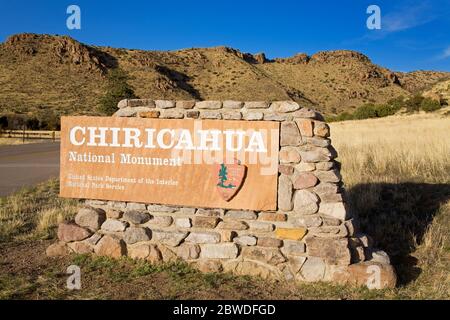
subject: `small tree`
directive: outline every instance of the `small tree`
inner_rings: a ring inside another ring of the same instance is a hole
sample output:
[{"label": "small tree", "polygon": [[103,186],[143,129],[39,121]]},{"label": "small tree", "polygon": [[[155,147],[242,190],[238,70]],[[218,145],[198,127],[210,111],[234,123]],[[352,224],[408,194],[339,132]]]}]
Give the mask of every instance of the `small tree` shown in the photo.
[{"label": "small tree", "polygon": [[426,112],[430,112],[435,111],[441,108],[441,104],[437,101],[429,98],[424,98],[420,106],[421,110],[425,111]]},{"label": "small tree", "polygon": [[222,163],[219,172],[219,178],[220,182],[218,184],[219,187],[230,189],[230,188],[234,188],[235,186],[231,184],[225,185],[225,183],[228,179],[228,174],[226,166],[223,164]]},{"label": "small tree", "polygon": [[128,84],[129,77],[121,68],[116,68],[109,71],[107,77],[107,91],[105,95],[100,99],[98,111],[102,114],[110,116],[117,110],[117,106],[118,102],[124,99],[129,99],[136,98],[133,88]]}]

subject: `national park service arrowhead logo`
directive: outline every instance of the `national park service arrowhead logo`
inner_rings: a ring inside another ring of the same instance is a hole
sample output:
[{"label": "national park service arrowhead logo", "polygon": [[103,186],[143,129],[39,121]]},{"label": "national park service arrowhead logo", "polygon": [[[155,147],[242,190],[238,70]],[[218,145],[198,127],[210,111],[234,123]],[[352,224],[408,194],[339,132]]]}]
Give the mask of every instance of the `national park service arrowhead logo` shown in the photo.
[{"label": "national park service arrowhead logo", "polygon": [[230,164],[221,164],[215,166],[215,171],[217,175],[218,181],[216,187],[221,197],[226,201],[230,201],[237,193],[240,189],[244,181],[246,173],[246,166],[241,164],[238,160],[234,160],[234,162]]}]

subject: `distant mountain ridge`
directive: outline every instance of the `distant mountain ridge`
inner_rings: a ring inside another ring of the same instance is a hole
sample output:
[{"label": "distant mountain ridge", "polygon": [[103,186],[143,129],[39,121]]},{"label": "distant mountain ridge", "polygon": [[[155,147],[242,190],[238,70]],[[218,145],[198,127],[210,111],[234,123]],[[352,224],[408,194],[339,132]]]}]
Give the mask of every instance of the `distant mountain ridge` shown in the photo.
[{"label": "distant mountain ridge", "polygon": [[0,112],[32,113],[36,110],[50,108],[61,114],[93,114],[100,98],[106,90],[105,76],[110,68],[120,67],[132,77],[130,83],[139,97],[159,99],[246,100],[294,100],[305,106],[312,107],[327,114],[334,114],[344,111],[350,111],[367,102],[381,103],[398,96],[407,96],[422,91],[450,78],[450,72],[420,71],[405,73],[395,72],[372,63],[368,57],[358,52],[345,50],[319,52],[311,56],[301,53],[289,58],[267,59],[264,54],[250,54],[228,47],[196,48],[173,51],[150,51],[91,46],[83,44],[67,36],[59,36],[32,34],[18,34],[10,37],[0,45]]}]

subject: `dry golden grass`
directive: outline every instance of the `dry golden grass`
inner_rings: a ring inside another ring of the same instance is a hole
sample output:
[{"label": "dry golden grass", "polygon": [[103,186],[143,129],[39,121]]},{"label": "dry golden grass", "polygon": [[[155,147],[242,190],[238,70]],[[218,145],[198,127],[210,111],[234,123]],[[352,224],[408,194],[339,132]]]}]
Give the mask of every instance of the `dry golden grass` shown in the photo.
[{"label": "dry golden grass", "polygon": [[54,236],[56,227],[58,223],[73,217],[76,212],[77,206],[77,201],[58,198],[59,184],[58,180],[50,180],[49,182],[43,183],[31,188],[25,188],[18,192],[5,198],[0,198],[0,242],[6,241],[30,239],[31,238],[50,238]]},{"label": "dry golden grass", "polygon": [[450,179],[450,136],[448,132],[450,128],[450,118],[431,114],[422,114],[407,116],[396,116],[379,119],[373,119],[335,123],[331,125],[333,144],[338,151],[340,161],[344,164],[343,169],[344,181],[349,186],[366,181],[379,182],[416,181],[431,183],[448,183]]},{"label": "dry golden grass", "polygon": [[373,237],[376,245],[390,254],[398,272],[400,281],[400,289],[398,295],[413,298],[450,298],[450,238],[450,136],[448,132],[450,128],[450,118],[437,114],[419,114],[421,115],[397,116],[372,120],[350,121],[332,124],[331,128],[333,143],[339,154],[338,160],[343,164],[341,170],[351,208],[360,218],[362,230]]}]

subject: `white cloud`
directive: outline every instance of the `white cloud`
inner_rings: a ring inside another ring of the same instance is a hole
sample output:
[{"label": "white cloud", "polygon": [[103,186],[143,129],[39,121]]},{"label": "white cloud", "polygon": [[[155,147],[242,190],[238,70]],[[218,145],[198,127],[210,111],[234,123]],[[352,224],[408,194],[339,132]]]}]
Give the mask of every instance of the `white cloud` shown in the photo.
[{"label": "white cloud", "polygon": [[444,51],[442,54],[442,59],[445,59],[450,57],[450,46],[448,46]]},{"label": "white cloud", "polygon": [[417,27],[425,24],[435,20],[438,16],[431,5],[427,2],[423,2],[416,5],[407,5],[400,8],[397,11],[388,13],[382,17],[382,28],[385,32],[389,33],[401,31]]}]

